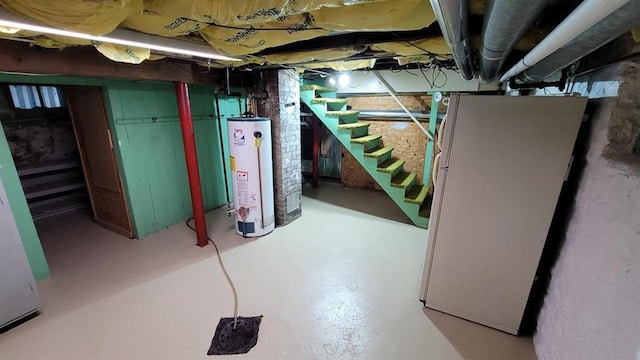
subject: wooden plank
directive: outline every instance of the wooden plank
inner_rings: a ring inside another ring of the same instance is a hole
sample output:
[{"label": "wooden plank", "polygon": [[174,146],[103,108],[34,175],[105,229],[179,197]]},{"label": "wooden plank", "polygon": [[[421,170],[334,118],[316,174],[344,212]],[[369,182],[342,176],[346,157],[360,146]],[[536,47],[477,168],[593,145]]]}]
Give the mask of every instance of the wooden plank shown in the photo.
[{"label": "wooden plank", "polygon": [[194,63],[180,60],[166,59],[145,62],[136,65],[115,62],[103,56],[92,47],[70,47],[63,50],[32,47],[28,44],[7,40],[0,40],[0,71],[25,73],[46,74],[58,74],[72,76],[162,81],[211,84],[221,84],[222,77],[221,70],[215,69],[208,71]]},{"label": "wooden plank", "polygon": [[144,147],[140,146],[140,144],[151,142],[147,123],[130,126],[121,126],[126,130],[128,146],[122,148],[123,163],[129,180],[129,192],[131,199],[131,206],[138,232],[138,237],[141,238],[153,232],[157,227],[155,216],[155,210],[153,205],[152,190],[148,180],[147,160],[152,156],[152,151],[144,151]]},{"label": "wooden plank", "polygon": [[140,144],[146,154],[147,168],[147,178],[150,186],[153,206],[155,215],[156,226],[153,230],[158,231],[176,223],[176,217],[174,213],[174,208],[172,200],[168,195],[172,192],[167,179],[169,177],[176,176],[176,174],[166,173],[163,166],[165,159],[157,154],[162,154],[162,148],[167,146],[172,138],[171,123],[156,123],[147,125],[152,141],[148,143],[144,143]]},{"label": "wooden plank", "polygon": [[[116,134],[123,143],[120,147],[120,151],[125,170],[132,206],[132,211],[139,237],[143,237],[148,234],[182,221],[192,213],[181,132],[177,116],[176,101],[173,89],[167,92],[164,86],[152,87],[148,84],[116,85],[109,88],[109,93],[117,93],[116,100],[110,107],[118,107],[117,101],[127,99],[123,105],[122,116],[117,126]],[[195,132],[202,182],[203,198],[207,210],[224,204],[226,200],[222,167],[221,145],[218,133],[217,120],[214,116],[213,92],[210,87],[201,87],[195,86],[190,88],[195,111],[204,115],[194,117]],[[151,108],[160,117],[168,121],[129,123],[129,116],[148,116],[147,111]],[[145,92],[149,98],[140,100],[146,105],[135,104],[132,100],[134,93],[139,100]],[[237,100],[231,99],[237,113]],[[128,109],[132,107],[137,107],[132,112]],[[157,103],[166,103],[163,107]]]},{"label": "wooden plank", "polygon": [[205,210],[207,210],[211,204],[211,191],[209,171],[209,165],[210,161],[208,147],[208,127],[206,121],[200,120],[194,122],[194,130],[200,177],[201,181],[203,202]]},{"label": "wooden plank", "polygon": [[[149,177],[152,186],[153,202],[158,226],[162,227],[168,224],[174,224],[182,219],[183,210],[180,203],[177,198],[179,194],[176,178],[179,174],[176,173],[176,168],[175,159],[172,155],[173,149],[173,132],[176,131],[177,123],[157,123],[148,125],[154,141],[150,145],[155,156]],[[157,196],[161,194],[165,194],[162,196]]]},{"label": "wooden plank", "polygon": [[183,141],[183,139],[180,131],[176,131],[172,133],[174,152],[173,157],[175,172],[177,174],[182,174],[182,176],[177,176],[174,178],[175,184],[177,190],[176,194],[179,195],[179,205],[177,205],[177,210],[181,216],[182,219],[186,218],[192,211],[189,187],[188,183]]}]

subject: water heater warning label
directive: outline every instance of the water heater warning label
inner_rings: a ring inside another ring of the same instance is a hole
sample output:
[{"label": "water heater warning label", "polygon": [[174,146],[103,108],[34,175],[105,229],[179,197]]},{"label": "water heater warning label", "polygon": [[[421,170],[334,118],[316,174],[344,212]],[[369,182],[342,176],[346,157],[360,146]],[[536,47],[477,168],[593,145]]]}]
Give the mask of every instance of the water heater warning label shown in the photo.
[{"label": "water heater warning label", "polygon": [[237,179],[241,181],[248,181],[248,172],[242,171],[238,171],[237,174]]},{"label": "water heater warning label", "polygon": [[244,146],[245,144],[245,135],[242,129],[234,129],[233,132],[233,142],[235,146]]},{"label": "water heater warning label", "polygon": [[232,172],[235,172],[236,170],[236,165],[235,158],[234,156],[230,156],[230,167]]}]

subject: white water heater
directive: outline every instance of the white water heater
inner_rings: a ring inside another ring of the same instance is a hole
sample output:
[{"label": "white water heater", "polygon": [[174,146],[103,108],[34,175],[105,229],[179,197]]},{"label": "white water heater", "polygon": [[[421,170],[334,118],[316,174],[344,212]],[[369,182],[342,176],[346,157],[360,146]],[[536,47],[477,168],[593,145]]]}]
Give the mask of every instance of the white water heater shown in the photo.
[{"label": "white water heater", "polygon": [[245,237],[262,236],[274,230],[275,223],[274,194],[272,160],[271,122],[270,118],[254,117],[244,118],[227,118],[230,154],[230,167],[232,174],[232,184],[234,196],[235,224],[237,233]]}]

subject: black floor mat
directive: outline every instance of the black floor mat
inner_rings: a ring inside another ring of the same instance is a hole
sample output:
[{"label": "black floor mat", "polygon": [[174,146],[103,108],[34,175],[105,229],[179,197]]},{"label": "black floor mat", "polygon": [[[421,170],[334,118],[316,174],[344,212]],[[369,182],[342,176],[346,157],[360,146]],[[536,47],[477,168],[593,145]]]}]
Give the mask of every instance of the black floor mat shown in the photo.
[{"label": "black floor mat", "polygon": [[207,355],[221,355],[242,354],[246,353],[257,344],[259,328],[261,322],[262,316],[254,317],[238,317],[236,329],[234,329],[234,318],[221,318],[217,327],[209,349]]}]

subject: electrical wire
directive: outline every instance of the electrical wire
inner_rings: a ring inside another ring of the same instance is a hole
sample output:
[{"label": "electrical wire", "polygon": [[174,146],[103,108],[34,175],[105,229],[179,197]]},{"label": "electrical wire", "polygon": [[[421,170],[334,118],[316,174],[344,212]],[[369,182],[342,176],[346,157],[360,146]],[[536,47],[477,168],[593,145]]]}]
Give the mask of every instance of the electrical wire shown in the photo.
[{"label": "electrical wire", "polygon": [[423,68],[422,70],[422,65],[419,63],[417,63],[419,69],[424,78],[429,86],[429,87],[433,88],[434,87],[432,83],[429,80],[424,73]]},{"label": "electrical wire", "polygon": [[[430,87],[435,88],[441,88],[445,86],[448,82],[448,77],[442,66],[440,64],[435,58],[431,66],[426,69],[432,69],[431,80],[428,79],[425,73],[425,69],[418,63],[418,68],[429,85]],[[439,76],[444,76],[444,82],[440,85],[435,82],[441,77]]]},{"label": "electrical wire", "polygon": [[[207,25],[223,28],[239,30],[245,30],[268,31],[288,31],[292,29],[292,27],[286,28],[285,27],[279,28],[257,28],[252,26],[250,27],[239,27],[226,25],[222,25],[213,23],[210,23]],[[296,27],[295,30],[297,31],[320,30],[325,30],[324,28],[318,27],[314,27],[300,28]]]},{"label": "electrical wire", "polygon": [[[221,257],[221,253],[216,243],[207,235],[208,241],[214,246],[219,264],[225,278],[230,286],[233,293],[234,303],[234,331],[237,327],[239,301],[237,291],[235,285],[228,272]],[[188,218],[185,223],[192,231],[196,232],[196,229],[189,223],[194,218]]]},{"label": "electrical wire", "polygon": [[451,55],[438,54],[427,50],[404,38],[394,32],[390,32],[400,40],[403,41],[412,46],[422,51],[424,55],[428,55],[435,58],[435,57],[439,57],[445,59],[453,59]]}]

